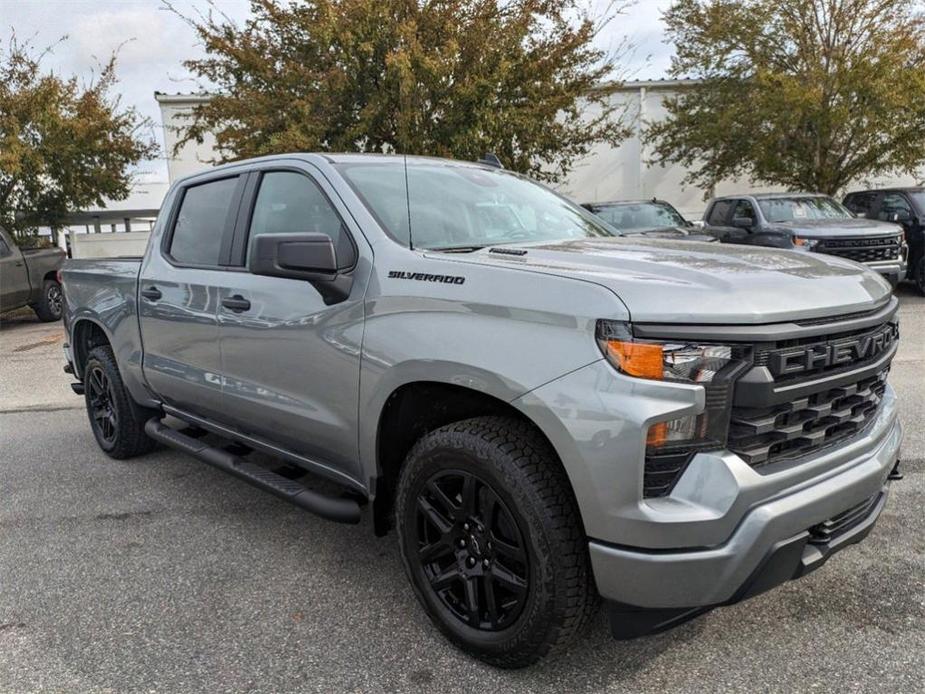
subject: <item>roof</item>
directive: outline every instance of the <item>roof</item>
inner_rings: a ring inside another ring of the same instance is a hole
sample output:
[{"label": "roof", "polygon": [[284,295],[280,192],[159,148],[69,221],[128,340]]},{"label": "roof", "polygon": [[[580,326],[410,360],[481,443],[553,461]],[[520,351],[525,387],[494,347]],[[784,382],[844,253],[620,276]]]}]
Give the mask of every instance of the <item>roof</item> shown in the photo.
[{"label": "roof", "polygon": [[654,197],[642,199],[615,200],[609,201],[592,201],[582,204],[586,206],[597,206],[601,207],[606,206],[620,206],[636,204],[646,204],[651,203],[670,204],[666,200]]},{"label": "roof", "polygon": [[821,193],[806,192],[794,191],[788,192],[762,193],[747,193],[733,194],[718,196],[714,199],[718,200],[748,198],[752,198],[757,200],[780,199],[788,199],[798,197],[832,197]]},{"label": "roof", "polygon": [[907,187],[898,186],[896,187],[874,188],[851,191],[845,195],[850,195],[862,193],[898,192],[911,193],[916,193],[925,192],[925,187],[919,186],[905,186]]}]

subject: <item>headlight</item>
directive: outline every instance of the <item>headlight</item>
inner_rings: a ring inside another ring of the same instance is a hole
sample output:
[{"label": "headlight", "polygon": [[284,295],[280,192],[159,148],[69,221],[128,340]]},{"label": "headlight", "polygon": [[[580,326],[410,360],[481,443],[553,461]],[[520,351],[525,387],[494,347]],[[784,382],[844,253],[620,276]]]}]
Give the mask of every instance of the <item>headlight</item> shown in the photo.
[{"label": "headlight", "polygon": [[748,365],[746,348],[738,345],[704,344],[670,341],[639,340],[634,338],[629,325],[621,322],[601,320],[597,325],[597,340],[606,357],[616,369],[627,376],[654,380],[703,385],[706,390],[706,409],[700,414],[657,423],[649,428],[646,441],[648,449],[658,449],[659,453],[678,448],[683,449],[717,447],[725,445],[729,419],[731,383]]},{"label": "headlight", "polygon": [[799,237],[794,237],[793,242],[795,246],[802,248],[806,250],[813,250],[819,243],[819,239],[811,239]]}]

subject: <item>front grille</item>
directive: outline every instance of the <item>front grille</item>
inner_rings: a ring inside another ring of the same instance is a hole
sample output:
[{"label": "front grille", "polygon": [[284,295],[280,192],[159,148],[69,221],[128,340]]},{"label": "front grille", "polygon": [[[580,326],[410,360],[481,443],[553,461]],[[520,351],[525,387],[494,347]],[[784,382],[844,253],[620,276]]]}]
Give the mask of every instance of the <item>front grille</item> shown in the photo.
[{"label": "front grille", "polygon": [[901,239],[899,235],[890,237],[861,239],[823,239],[815,249],[819,252],[846,258],[857,262],[866,263],[894,260],[900,258],[901,248]]},{"label": "front grille", "polygon": [[809,542],[813,544],[828,544],[861,523],[870,516],[880,499],[882,492],[878,492],[860,503],[825,521],[814,526],[809,529],[810,538]]},{"label": "front grille", "polygon": [[861,432],[875,417],[884,393],[888,368],[876,374],[852,384],[826,389],[808,396],[770,407],[733,407],[727,447],[755,468],[802,456],[845,440]]}]

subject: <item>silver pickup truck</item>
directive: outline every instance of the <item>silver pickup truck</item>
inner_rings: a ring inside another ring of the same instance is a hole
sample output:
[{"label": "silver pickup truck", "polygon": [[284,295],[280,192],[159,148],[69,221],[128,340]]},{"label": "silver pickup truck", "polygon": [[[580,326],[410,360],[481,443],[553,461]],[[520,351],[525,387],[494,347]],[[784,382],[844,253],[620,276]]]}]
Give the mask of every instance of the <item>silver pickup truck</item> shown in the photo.
[{"label": "silver pickup truck", "polygon": [[617,235],[616,230],[539,184],[487,165],[413,157],[299,154],[238,162],[181,180],[169,192],[143,259],[70,261],[63,272],[68,338],[66,356],[99,446],[114,459],[139,455],[161,442],[333,521],[367,522],[380,535],[394,528],[410,584],[437,627],[464,650],[498,666],[521,667],[561,647],[579,632],[603,597],[615,637],[626,638],[663,629],[717,606],[741,600],[816,569],[835,552],[867,536],[886,503],[889,477],[897,476],[902,433],[887,373],[897,348],[897,303],[885,279],[854,262],[820,254]]},{"label": "silver pickup truck", "polygon": [[63,250],[57,248],[21,250],[4,229],[0,228],[0,313],[27,306],[31,307],[41,321],[56,321],[62,318],[62,297],[61,288],[57,278],[57,272],[64,262],[66,255]]}]

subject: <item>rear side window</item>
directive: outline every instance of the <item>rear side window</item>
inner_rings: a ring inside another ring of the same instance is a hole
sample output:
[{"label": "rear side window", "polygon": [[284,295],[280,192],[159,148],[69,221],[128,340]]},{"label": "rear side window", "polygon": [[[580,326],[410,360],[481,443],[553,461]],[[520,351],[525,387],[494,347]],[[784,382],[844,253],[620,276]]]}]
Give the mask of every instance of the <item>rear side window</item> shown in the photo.
[{"label": "rear side window", "polygon": [[329,236],[334,243],[338,265],[342,268],[353,266],[355,254],[349,235],[336,211],[326,196],[311,179],[300,173],[288,171],[275,171],[264,174],[254,206],[250,230],[250,239],[265,234],[317,233]]},{"label": "rear side window", "polygon": [[0,257],[6,256],[6,255],[10,254],[10,250],[8,246],[2,237],[0,237]]},{"label": "rear side window", "polygon": [[875,192],[850,193],[844,200],[844,205],[852,212],[859,216],[868,216],[870,213],[877,195]]},{"label": "rear side window", "polygon": [[726,223],[728,219],[730,210],[733,203],[729,200],[720,200],[715,202],[709,213],[707,220],[708,225],[720,226]]},{"label": "rear side window", "polygon": [[881,203],[878,218],[883,221],[891,221],[893,214],[904,212],[908,214],[908,218],[912,216],[913,212],[910,205],[903,195],[895,193],[890,193],[885,195]]},{"label": "rear side window", "polygon": [[170,257],[181,264],[212,266],[218,266],[221,257],[223,237],[228,226],[230,210],[239,177],[231,177],[186,188],[174,227],[169,249]]},{"label": "rear side window", "polygon": [[738,200],[736,202],[732,217],[734,218],[744,218],[755,221],[756,217],[753,205],[747,200]]}]

